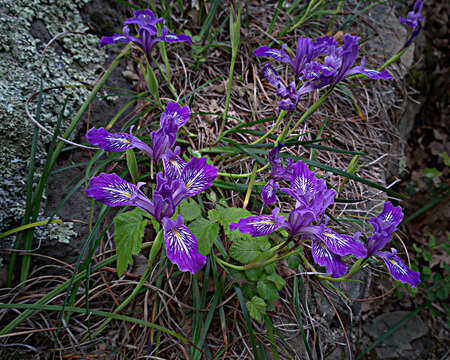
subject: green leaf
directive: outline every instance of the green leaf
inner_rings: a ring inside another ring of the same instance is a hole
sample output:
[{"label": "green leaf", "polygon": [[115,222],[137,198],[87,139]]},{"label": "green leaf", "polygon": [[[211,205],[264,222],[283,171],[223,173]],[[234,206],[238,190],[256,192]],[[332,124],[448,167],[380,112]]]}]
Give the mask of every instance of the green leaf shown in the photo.
[{"label": "green leaf", "polygon": [[246,276],[248,280],[257,282],[261,276],[263,272],[263,269],[261,268],[255,268],[257,269],[253,269],[247,270],[245,272],[245,276]]},{"label": "green leaf", "polygon": [[135,209],[135,210],[119,214],[114,219],[115,230],[114,233],[114,241],[116,245],[117,261],[117,272],[120,277],[127,268],[128,265],[133,263],[132,255],[138,255],[141,249],[145,227],[148,220],[143,218],[139,210],[141,209]]},{"label": "green leaf", "polygon": [[421,171],[425,176],[429,178],[433,178],[441,176],[443,173],[435,168],[426,168]]},{"label": "green leaf", "polygon": [[432,274],[431,270],[428,266],[424,266],[422,269],[422,274],[426,276],[430,276]]},{"label": "green leaf", "polygon": [[164,242],[164,231],[162,230],[158,232],[155,238],[152,246],[150,250],[149,257],[149,262],[153,262],[158,254],[159,254],[161,247]]},{"label": "green leaf", "polygon": [[428,262],[432,262],[432,256],[429,251],[425,250],[424,249],[423,256]]},{"label": "green leaf", "polygon": [[180,206],[180,213],[184,219],[186,221],[190,221],[199,218],[201,215],[201,209],[199,204],[195,201],[191,199],[187,199],[181,203]]},{"label": "green leaf", "polygon": [[276,262],[274,262],[270,264],[265,266],[264,269],[265,272],[270,275],[271,274],[275,272],[276,268]]},{"label": "green leaf", "polygon": [[266,278],[263,278],[258,281],[257,286],[257,291],[259,296],[266,300],[275,300],[279,298],[279,295],[276,287],[274,283]]},{"label": "green leaf", "polygon": [[450,244],[448,243],[444,243],[440,244],[441,249],[443,249],[446,253],[450,255]]},{"label": "green leaf", "polygon": [[213,209],[208,212],[208,216],[211,221],[220,223],[224,228],[226,234],[230,234],[229,228],[230,222],[238,222],[242,218],[246,218],[253,215],[249,211],[241,208],[226,208],[218,206],[217,209]]},{"label": "green leaf", "polygon": [[429,235],[430,239],[429,244],[428,244],[430,248],[434,249],[436,246],[436,241],[434,235],[430,233]]},{"label": "green leaf", "polygon": [[127,166],[132,178],[134,184],[136,184],[138,179],[138,169],[137,162],[134,151],[133,149],[130,149],[126,150],[126,158]]},{"label": "green leaf", "polygon": [[289,267],[293,270],[297,270],[299,265],[300,265],[300,256],[297,254],[292,254],[288,257],[287,257],[286,261]]},{"label": "green leaf", "polygon": [[450,158],[446,152],[443,152],[439,154],[439,158],[440,157],[443,159],[444,163],[446,166],[450,166]]},{"label": "green leaf", "polygon": [[199,252],[205,256],[209,254],[214,241],[217,237],[219,232],[219,225],[206,219],[200,217],[188,225],[188,227],[193,234],[194,234],[198,241]]},{"label": "green leaf", "polygon": [[[230,248],[230,256],[234,259],[244,264],[247,264],[253,261],[263,254],[264,252],[270,248],[270,243],[266,239],[262,238],[255,238],[251,237],[241,238],[235,238],[242,234],[237,234],[231,237],[234,241]],[[231,234],[234,235],[234,232]]]},{"label": "green leaf", "polygon": [[238,282],[244,281],[246,280],[244,272],[232,269],[229,269],[228,271],[228,275],[234,280]]},{"label": "green leaf", "polygon": [[278,291],[279,291],[285,286],[286,282],[282,277],[275,273],[272,274],[266,277],[266,279],[272,282],[275,286]]},{"label": "green leaf", "polygon": [[253,296],[251,300],[246,302],[246,306],[249,313],[252,318],[258,322],[261,323],[262,319],[262,317],[265,313],[266,309],[266,304],[263,299],[257,296]]},{"label": "green leaf", "polygon": [[251,299],[249,298],[253,297],[256,292],[256,285],[252,283],[246,283],[242,285],[242,291],[245,297]]}]

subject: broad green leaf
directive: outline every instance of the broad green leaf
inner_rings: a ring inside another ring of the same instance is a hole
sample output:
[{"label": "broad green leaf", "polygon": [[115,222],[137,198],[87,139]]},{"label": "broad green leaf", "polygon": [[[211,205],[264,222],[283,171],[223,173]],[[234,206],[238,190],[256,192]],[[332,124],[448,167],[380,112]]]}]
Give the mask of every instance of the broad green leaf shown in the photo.
[{"label": "broad green leaf", "polygon": [[114,241],[116,245],[117,261],[117,272],[120,277],[127,268],[128,265],[133,263],[132,255],[138,255],[141,249],[145,227],[148,220],[143,218],[139,208],[135,210],[119,214],[114,219],[115,230],[114,233]]},{"label": "broad green leaf", "polygon": [[252,318],[260,323],[261,323],[262,319],[262,317],[265,313],[266,309],[266,304],[263,299],[257,296],[253,296],[251,300],[246,302],[246,306],[249,313]]},{"label": "broad green leaf", "polygon": [[287,257],[286,261],[289,267],[294,270],[297,270],[299,265],[300,265],[300,259],[299,255],[294,253],[295,254],[292,254],[288,257]]},{"label": "broad green leaf", "polygon": [[286,282],[282,277],[275,273],[274,273],[270,275],[265,278],[270,281],[274,284],[278,291],[279,291],[285,286]]},{"label": "broad green leaf", "polygon": [[426,168],[421,171],[425,176],[429,178],[433,178],[441,176],[444,173],[435,168]]},{"label": "broad green leaf", "polygon": [[266,300],[275,300],[279,298],[279,295],[276,287],[274,283],[266,278],[263,278],[258,281],[257,286],[257,292],[259,296]]},{"label": "broad green leaf", "polygon": [[269,300],[271,301],[267,301],[266,306],[266,311],[270,312],[275,310],[275,306],[277,302],[277,300]]},{"label": "broad green leaf", "polygon": [[276,268],[276,262],[274,262],[270,264],[265,266],[264,269],[265,272],[270,275],[271,274],[275,272]]},{"label": "broad green leaf", "polygon": [[257,282],[261,276],[263,272],[263,269],[261,268],[255,268],[257,269],[253,269],[247,270],[245,272],[245,276],[246,276],[248,280]]},{"label": "broad green leaf", "polygon": [[446,166],[450,166],[450,158],[446,152],[443,152],[439,154],[439,158],[440,157],[443,159],[444,163]]},{"label": "broad green leaf", "polygon": [[228,275],[234,280],[238,282],[245,281],[246,279],[244,273],[244,272],[236,270],[231,269],[229,270],[228,271]]},{"label": "broad green leaf", "polygon": [[208,213],[208,216],[211,221],[220,223],[224,228],[226,234],[230,234],[229,227],[231,222],[238,222],[242,218],[246,218],[253,215],[249,211],[241,208],[225,208],[218,206],[217,209],[210,210]]},{"label": "broad green leaf", "polygon": [[244,283],[241,287],[243,293],[245,297],[249,299],[253,297],[256,292],[256,285],[252,283]]},{"label": "broad green leaf", "polygon": [[188,225],[188,227],[193,234],[194,234],[198,241],[199,252],[205,256],[209,254],[214,241],[217,237],[219,232],[219,225],[206,219],[200,217]]},{"label": "broad green leaf", "polygon": [[186,221],[190,221],[199,218],[201,215],[201,209],[198,203],[195,201],[191,199],[187,199],[181,203],[180,206],[180,213],[184,219]]},{"label": "broad green leaf", "polygon": [[230,248],[230,256],[234,259],[244,264],[247,264],[255,260],[270,248],[270,243],[266,239],[260,238],[254,238],[250,237],[248,238],[236,238]]}]

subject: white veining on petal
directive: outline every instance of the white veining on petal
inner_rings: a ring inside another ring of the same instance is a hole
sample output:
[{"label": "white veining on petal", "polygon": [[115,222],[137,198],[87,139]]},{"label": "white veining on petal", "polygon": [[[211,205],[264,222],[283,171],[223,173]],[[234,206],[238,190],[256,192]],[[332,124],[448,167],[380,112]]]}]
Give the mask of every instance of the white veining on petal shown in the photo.
[{"label": "white veining on petal", "polygon": [[327,232],[323,232],[322,235],[324,235],[326,237],[334,244],[338,247],[346,247],[348,246],[348,242],[347,239],[336,234],[331,233]]},{"label": "white veining on petal", "polygon": [[186,256],[191,258],[192,256],[189,250],[190,245],[192,245],[192,241],[191,234],[182,227],[175,227],[168,231],[168,236],[170,247],[176,256]]},{"label": "white veining on petal", "polygon": [[404,275],[408,274],[407,273],[407,270],[401,265],[394,260],[392,259],[388,259],[388,260],[393,266],[393,270],[399,272]]},{"label": "white veining on petal", "polygon": [[129,186],[128,184],[124,183],[118,183],[114,184],[111,184],[101,188],[104,190],[108,193],[108,197],[110,201],[117,202],[124,202],[129,201],[129,200],[132,196],[134,189]]},{"label": "white veining on petal", "polygon": [[270,49],[272,50],[268,50],[267,53],[273,55],[275,58],[280,59],[282,58],[281,54],[276,50]]},{"label": "white veining on petal", "polygon": [[333,259],[331,254],[329,250],[324,243],[320,242],[319,244],[315,246],[315,250],[317,258],[326,259],[332,260]]},{"label": "white veining on petal", "polygon": [[248,225],[250,225],[256,228],[256,230],[260,233],[267,233],[272,231],[277,225],[277,224],[272,218],[268,217],[263,217],[265,218],[260,218],[249,222]]},{"label": "white veining on petal", "polygon": [[190,180],[186,183],[186,187],[190,193],[194,193],[202,189],[202,188],[204,184],[204,177],[205,179],[204,169],[200,169],[194,176],[194,172],[190,169],[186,172],[186,174],[185,178]]},{"label": "white veining on petal", "polygon": [[104,137],[106,138],[104,139],[109,141],[110,148],[111,147],[118,150],[128,148],[131,143],[132,145],[132,142],[128,139],[123,137],[119,137],[112,135],[110,136]]},{"label": "white veining on petal", "polygon": [[392,211],[390,211],[386,214],[384,214],[383,219],[384,221],[389,223],[393,223],[393,216]]},{"label": "white veining on petal", "polygon": [[294,181],[294,187],[297,188],[301,189],[305,195],[309,190],[310,192],[312,188],[312,184],[311,180],[303,176],[301,177],[296,177]]}]

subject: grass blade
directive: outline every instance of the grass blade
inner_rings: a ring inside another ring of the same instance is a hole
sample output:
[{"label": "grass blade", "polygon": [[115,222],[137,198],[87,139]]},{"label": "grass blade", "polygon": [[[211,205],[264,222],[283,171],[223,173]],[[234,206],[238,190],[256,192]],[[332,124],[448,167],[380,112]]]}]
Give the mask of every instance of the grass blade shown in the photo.
[{"label": "grass blade", "polygon": [[258,360],[259,356],[258,355],[258,351],[256,346],[255,335],[254,335],[250,317],[247,310],[245,301],[241,290],[239,286],[236,285],[235,288],[244,318],[245,319],[248,332],[253,353],[256,360]]}]

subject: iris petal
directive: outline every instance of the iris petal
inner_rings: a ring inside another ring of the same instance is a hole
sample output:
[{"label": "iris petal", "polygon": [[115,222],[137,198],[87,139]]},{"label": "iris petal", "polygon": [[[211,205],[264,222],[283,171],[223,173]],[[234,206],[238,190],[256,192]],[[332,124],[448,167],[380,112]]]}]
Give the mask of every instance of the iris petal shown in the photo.
[{"label": "iris petal", "polygon": [[386,265],[391,275],[394,279],[399,281],[403,283],[409,283],[415,289],[420,282],[420,274],[408,268],[404,262],[396,255],[396,250],[392,248],[391,252],[384,252],[380,251],[375,254],[382,258]]},{"label": "iris petal", "polygon": [[170,261],[178,266],[180,270],[184,272],[188,271],[194,274],[202,268],[206,261],[206,257],[200,254],[198,250],[198,242],[196,238],[183,223],[183,219],[181,215],[179,215],[176,221],[169,218],[163,218],[162,221],[165,233],[165,243],[167,255]]},{"label": "iris petal", "polygon": [[267,235],[282,227],[286,225],[285,219],[281,216],[277,216],[279,209],[275,208],[271,215],[251,216],[244,219],[240,219],[238,223],[230,223],[230,231],[233,231],[238,228],[241,233],[249,233],[250,235],[255,237]]},{"label": "iris petal", "polygon": [[213,166],[206,163],[206,158],[194,158],[188,163],[187,163],[182,172],[181,177],[186,187],[187,191],[187,196],[192,196],[202,192],[207,188],[211,186],[213,181],[217,176],[217,168]]},{"label": "iris petal", "polygon": [[335,254],[329,250],[323,242],[319,241],[312,241],[312,253],[314,261],[318,264],[326,267],[328,273],[330,273],[332,277],[339,277],[344,275],[346,271],[347,267],[343,261],[342,261],[340,256]]}]

